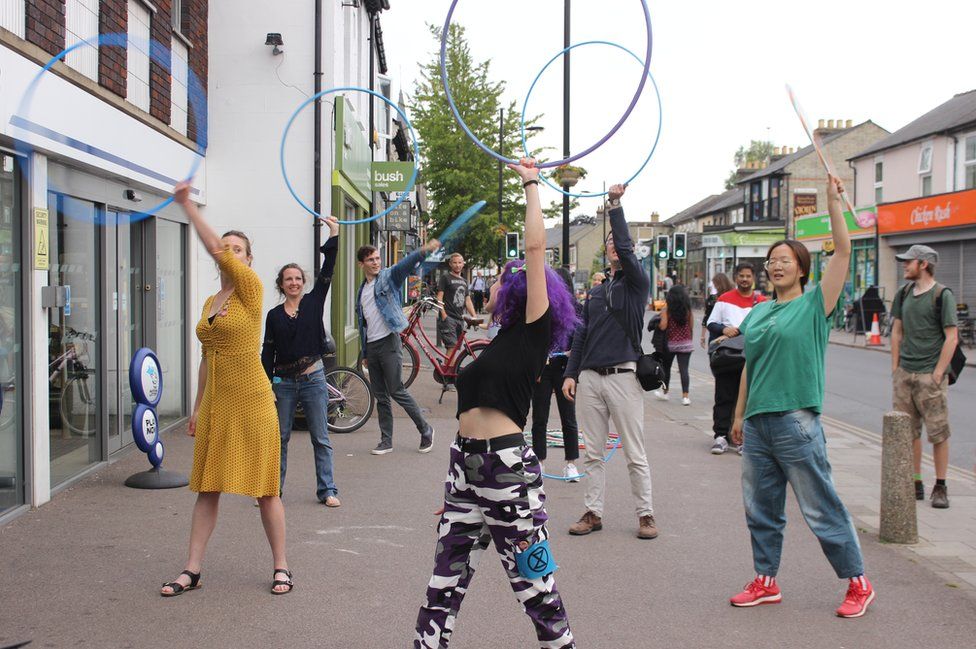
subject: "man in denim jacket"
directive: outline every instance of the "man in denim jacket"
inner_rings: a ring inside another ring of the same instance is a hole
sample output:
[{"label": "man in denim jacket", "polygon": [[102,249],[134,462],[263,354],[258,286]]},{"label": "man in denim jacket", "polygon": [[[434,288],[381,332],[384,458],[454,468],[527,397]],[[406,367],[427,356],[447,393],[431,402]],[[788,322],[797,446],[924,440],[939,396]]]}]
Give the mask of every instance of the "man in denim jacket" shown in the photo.
[{"label": "man in denim jacket", "polygon": [[391,398],[404,408],[417,427],[421,437],[419,452],[426,453],[432,449],[434,430],[424,419],[419,406],[402,384],[402,346],[399,333],[407,327],[407,321],[402,311],[402,286],[408,275],[416,269],[426,256],[440,247],[440,242],[433,238],[423,248],[413,252],[391,268],[381,269],[380,254],[374,246],[364,245],[357,252],[357,259],[366,277],[358,290],[356,308],[362,353],[370,373],[370,382],[377,400],[377,408],[381,437],[379,444],[370,452],[376,456],[392,452],[393,420]]}]

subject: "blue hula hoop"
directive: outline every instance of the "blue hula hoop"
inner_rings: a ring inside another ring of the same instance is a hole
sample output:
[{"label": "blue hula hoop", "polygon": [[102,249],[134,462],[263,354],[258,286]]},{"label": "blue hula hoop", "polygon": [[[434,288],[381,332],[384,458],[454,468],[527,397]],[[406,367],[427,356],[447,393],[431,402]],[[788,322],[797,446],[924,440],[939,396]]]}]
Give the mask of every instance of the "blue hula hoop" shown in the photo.
[{"label": "blue hula hoop", "polygon": [[[562,50],[550,59],[534,79],[524,100],[520,125],[522,146],[528,156],[528,149],[526,137],[526,125],[525,116],[530,97],[537,83],[551,64],[568,52],[575,48],[587,45],[608,45],[619,49],[629,54],[640,63],[641,59],[633,52],[627,48],[614,42],[598,40],[575,43]],[[646,75],[650,80],[654,89],[658,107],[658,118],[657,133],[651,150],[639,168],[624,184],[630,184],[637,176],[641,174],[652,158],[659,143],[663,124],[662,105],[660,92],[652,73],[648,69]],[[549,187],[564,195],[575,198],[600,197],[608,194],[608,191],[597,193],[579,193],[567,192],[547,179],[544,174],[540,174],[539,179]],[[536,165],[541,167],[546,165]]]},{"label": "blue hula hoop", "polygon": [[[37,133],[37,126],[27,118],[34,94],[43,76],[52,68],[55,63],[76,49],[87,46],[100,47],[116,47],[127,48],[132,41],[140,41],[127,34],[115,33],[108,33],[82,40],[54,55],[35,76],[23,94],[16,113],[10,119],[11,125],[21,130],[35,135],[40,134],[50,138],[49,133]],[[197,76],[188,65],[188,106],[196,124],[200,124],[197,98],[205,96],[205,92]],[[162,56],[171,50],[157,41],[145,42],[150,59],[172,74],[172,64]],[[197,172],[205,155],[207,139],[205,129],[198,136],[196,155],[186,176],[181,182],[189,182]],[[171,196],[155,206],[126,214],[130,223],[152,216],[173,202],[174,198]],[[17,140],[15,147],[21,153],[28,154],[36,147],[23,140]],[[49,185],[48,190],[59,194],[57,188]],[[73,218],[77,220],[88,220],[87,217]]]},{"label": "blue hula hoop", "polygon": [[474,217],[479,214],[486,204],[486,201],[482,200],[473,204],[458,216],[454,220],[440,235],[436,237],[441,243],[443,248],[449,242],[456,233]]},{"label": "blue hula hoop", "polygon": [[416,184],[419,168],[419,150],[415,133],[411,123],[404,111],[394,102],[377,92],[364,88],[349,86],[326,89],[308,98],[299,105],[288,120],[282,135],[280,149],[280,165],[283,179],[289,192],[302,208],[314,217],[322,219],[322,215],[306,204],[297,194],[288,177],[285,158],[285,152],[287,137],[291,127],[300,112],[311,103],[326,95],[335,93],[353,91],[363,92],[383,101],[393,108],[407,126],[413,143],[414,161],[414,168],[407,188],[400,193],[400,197],[391,205],[383,211],[364,219],[348,220],[339,220],[338,224],[349,225],[372,222],[390,213],[404,201]]},{"label": "blue hula hoop", "polygon": [[[643,91],[649,73],[652,51],[652,32],[649,9],[646,0],[640,0],[644,16],[647,36],[646,52],[643,72],[636,91],[627,109],[610,131],[598,141],[581,152],[570,156],[562,160],[537,164],[537,168],[550,168],[570,163],[587,155],[601,146],[612,137],[628,118],[635,107]],[[457,123],[472,141],[487,154],[504,163],[518,164],[518,160],[507,158],[491,149],[475,136],[461,117],[454,101],[448,80],[446,60],[447,41],[453,14],[459,0],[452,0],[442,29],[440,49],[440,70],[442,83],[449,106]],[[523,124],[525,117],[523,112],[522,118]]]},{"label": "blue hula hoop", "polygon": [[[544,472],[540,474],[545,478],[568,482],[572,480],[578,480],[584,476],[589,472],[585,471],[576,478],[568,478],[563,476],[548,474]],[[618,439],[613,445],[610,451],[603,459],[603,463],[607,463],[615,453],[618,448],[622,446],[622,442]]]}]

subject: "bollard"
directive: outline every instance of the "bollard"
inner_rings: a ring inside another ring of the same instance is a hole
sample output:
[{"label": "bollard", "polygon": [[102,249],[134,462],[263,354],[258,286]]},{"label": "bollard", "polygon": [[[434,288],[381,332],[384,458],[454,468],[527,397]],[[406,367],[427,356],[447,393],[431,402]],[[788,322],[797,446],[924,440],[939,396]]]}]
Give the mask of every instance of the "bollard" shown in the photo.
[{"label": "bollard", "polygon": [[913,481],[913,443],[914,439],[910,416],[904,412],[894,411],[885,413],[883,427],[880,519],[880,541],[890,543],[913,544],[918,542],[916,504]]}]

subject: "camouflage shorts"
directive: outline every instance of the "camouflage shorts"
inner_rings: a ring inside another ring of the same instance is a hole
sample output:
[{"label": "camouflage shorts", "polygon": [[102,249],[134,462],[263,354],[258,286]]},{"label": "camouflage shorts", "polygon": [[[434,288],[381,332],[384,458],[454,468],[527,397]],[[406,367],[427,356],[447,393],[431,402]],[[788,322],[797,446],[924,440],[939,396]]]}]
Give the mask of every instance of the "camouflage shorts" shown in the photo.
[{"label": "camouflage shorts", "polygon": [[934,444],[945,441],[951,436],[948,418],[948,378],[944,377],[941,385],[936,385],[931,374],[911,373],[899,367],[893,376],[893,409],[910,414],[915,437],[920,439],[923,420],[926,428],[928,440]]}]

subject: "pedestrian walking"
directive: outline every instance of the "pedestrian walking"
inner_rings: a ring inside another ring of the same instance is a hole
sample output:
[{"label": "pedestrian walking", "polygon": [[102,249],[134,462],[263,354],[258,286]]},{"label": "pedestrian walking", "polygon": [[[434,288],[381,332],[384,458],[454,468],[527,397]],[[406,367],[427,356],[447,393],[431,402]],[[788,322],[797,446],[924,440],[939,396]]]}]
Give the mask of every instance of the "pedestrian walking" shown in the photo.
[{"label": "pedestrian walking", "polygon": [[357,260],[364,274],[364,279],[358,290],[356,308],[362,352],[369,372],[370,384],[375,397],[381,438],[378,445],[369,452],[374,455],[384,455],[393,452],[393,419],[391,399],[397,402],[406,412],[416,426],[420,436],[419,452],[427,453],[432,449],[434,429],[424,418],[417,403],[404,386],[402,380],[402,345],[400,334],[408,325],[403,313],[402,288],[407,276],[414,272],[426,256],[440,247],[440,242],[433,238],[427,244],[411,253],[391,268],[381,268],[380,253],[372,245],[362,245],[357,252]]},{"label": "pedestrian walking", "polygon": [[471,298],[475,312],[479,314],[483,312],[484,304],[484,296],[486,289],[486,284],[483,271],[478,270],[470,285]]},{"label": "pedestrian walking", "polygon": [[436,297],[438,301],[442,303],[437,324],[438,335],[445,348],[449,350],[455,346],[465,326],[463,319],[465,311],[473,318],[477,315],[469,293],[469,287],[462,274],[465,263],[463,256],[455,251],[448,259],[449,273],[442,275],[439,282]]},{"label": "pedestrian walking", "polygon": [[706,334],[709,342],[719,337],[708,330],[707,324],[716,303],[718,296],[734,289],[735,288],[728,276],[723,273],[717,273],[713,276],[710,286],[709,294],[706,298],[704,306],[704,313],[701,325],[701,332],[700,341],[702,348],[707,348],[706,341]]},{"label": "pedestrian walking", "polygon": [[914,244],[905,253],[895,256],[904,264],[904,278],[909,282],[895,295],[890,314],[895,318],[891,333],[893,388],[893,408],[910,414],[915,437],[914,446],[914,474],[916,498],[924,501],[925,493],[921,471],[922,448],[921,429],[924,421],[928,439],[932,443],[936,482],[931,493],[931,507],[943,509],[950,507],[946,482],[949,457],[948,382],[948,369],[958,342],[958,324],[955,299],[952,291],[935,281],[935,269],[939,259],[937,252],[928,246]]},{"label": "pedestrian walking", "polygon": [[[576,323],[572,296],[545,262],[545,232],[538,194],[538,170],[531,159],[524,159],[517,165],[508,165],[520,175],[526,194],[525,261],[510,261],[503,271],[512,275],[497,292],[494,316],[502,326],[497,336],[457,378],[459,433],[452,447],[432,573],[416,624],[415,649],[447,649],[461,604],[478,562],[492,540],[511,586],[533,624],[540,646],[554,649],[575,647],[567,616],[554,581],[543,486],[540,463],[522,436],[534,384],[541,374],[549,351],[563,349]],[[490,639],[483,639],[482,646],[492,646]]]},{"label": "pedestrian walking", "polygon": [[644,392],[636,377],[636,364],[643,326],[643,315],[650,288],[650,280],[637,257],[620,201],[625,192],[626,185],[613,185],[608,192],[611,232],[606,241],[607,256],[611,264],[612,277],[606,282],[592,288],[583,312],[583,327],[576,333],[563,384],[564,396],[577,402],[577,412],[584,439],[585,513],[569,530],[572,535],[585,535],[602,529],[606,476],[604,454],[611,418],[622,443],[636,505],[639,539],[654,539],[658,534],[652,504],[651,474],[644,446]]},{"label": "pedestrian walking", "polygon": [[328,393],[323,356],[331,350],[327,349],[323,315],[337,257],[339,225],[334,216],[321,220],[328,227],[330,236],[321,248],[323,263],[312,290],[305,294],[305,273],[298,264],[290,263],[281,268],[276,279],[276,288],[285,301],[272,309],[266,315],[264,340],[261,357],[265,371],[273,387],[280,431],[280,485],[283,492],[287,466],[287,451],[297,407],[300,403],[307,423],[314,456],[316,479],[316,498],[329,507],[339,507],[338,490],[334,482],[333,451],[328,432]]},{"label": "pedestrian walking", "polygon": [[[532,447],[540,462],[547,460],[547,431],[552,397],[554,391],[560,420],[564,454],[566,464],[562,473],[564,478],[571,482],[579,482],[580,475],[575,463],[579,456],[579,437],[574,403],[565,397],[561,389],[563,378],[572,344],[572,336],[564,349],[551,352],[541,375],[534,387],[532,402]],[[559,267],[555,272],[565,284],[572,297],[573,289],[572,274],[564,267]],[[581,318],[582,306],[574,298],[574,306],[577,318]]]},{"label": "pedestrian walking", "polygon": [[232,230],[219,237],[189,199],[189,184],[184,182],[176,185],[174,199],[183,209],[205,248],[215,260],[220,270],[220,291],[206,300],[195,332],[202,346],[197,395],[186,433],[195,437],[192,469],[189,484],[191,490],[198,493],[192,516],[188,557],[183,572],[173,581],[163,585],[160,592],[164,597],[176,596],[200,587],[201,566],[208,541],[216,525],[220,495],[228,492],[258,499],[261,518],[273,555],[272,594],[284,594],[292,591],[293,583],[285,552],[285,513],[280,497],[280,435],[271,385],[263,370],[259,353],[263,286],[252,268],[251,242],[242,232]]},{"label": "pedestrian walking", "polygon": [[[755,274],[752,265],[743,261],[735,267],[735,289],[720,294],[707,321],[707,328],[711,335],[709,349],[711,354],[718,344],[741,335],[739,327],[750,311],[758,304],[764,302],[767,298],[755,289]],[[714,383],[713,427],[714,440],[710,452],[716,455],[724,454],[729,448],[729,433],[739,388],[742,363],[713,371]],[[736,451],[741,455],[742,449],[736,446]]]},{"label": "pedestrian walking", "polygon": [[812,261],[805,244],[792,240],[777,241],[769,248],[764,266],[775,291],[775,299],[757,306],[740,325],[745,337],[746,367],[743,371],[732,429],[733,443],[744,444],[742,471],[743,501],[752,544],[755,579],[729,601],[733,606],[744,607],[780,602],[782,594],[776,581],[782,550],[787,483],[792,487],[803,516],[839,578],[848,580],[847,595],[835,614],[842,617],[861,617],[875,598],[875,590],[864,575],[863,559],[853,521],[835,491],[821,418],[824,390],[825,353],[829,336],[829,320],[848,276],[851,244],[840,196],[844,187],[839,179],[829,176],[827,194],[834,250],[818,286],[804,293]]},{"label": "pedestrian walking", "polygon": [[667,341],[667,350],[663,354],[663,364],[665,375],[665,385],[652,393],[657,399],[667,401],[669,397],[669,386],[672,366],[675,359],[677,359],[682,391],[682,405],[690,407],[690,378],[689,371],[690,357],[694,348],[691,305],[688,293],[684,286],[676,285],[666,294],[666,305],[661,314],[658,326],[660,330],[665,332]]}]

